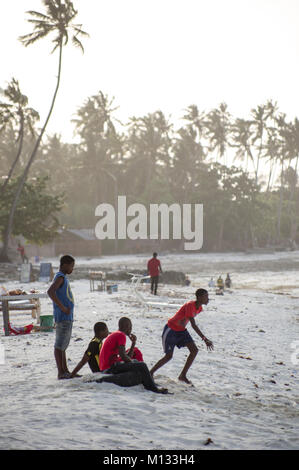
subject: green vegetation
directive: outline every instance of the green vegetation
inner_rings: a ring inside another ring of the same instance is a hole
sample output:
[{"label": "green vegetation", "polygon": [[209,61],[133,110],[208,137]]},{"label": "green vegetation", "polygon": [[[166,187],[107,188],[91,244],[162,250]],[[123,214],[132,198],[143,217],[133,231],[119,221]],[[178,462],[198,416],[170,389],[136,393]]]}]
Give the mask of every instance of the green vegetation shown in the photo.
[{"label": "green vegetation", "polygon": [[[47,13],[30,12],[30,23],[34,25],[33,32],[20,38],[24,45],[28,46],[54,32],[54,50],[59,52],[57,81],[48,116],[41,130],[37,130],[38,112],[28,106],[28,99],[20,90],[19,83],[14,77],[4,91],[0,106],[0,228],[4,246],[1,259],[5,260],[7,245],[10,234],[22,234],[29,240],[41,243],[55,236],[58,224],[75,228],[90,228],[96,225],[95,207],[103,202],[115,204],[118,195],[125,195],[129,204],[137,202],[147,205],[154,203],[202,203],[204,207],[204,250],[241,250],[272,245],[290,247],[299,243],[299,198],[298,175],[299,141],[299,119],[289,121],[274,102],[270,100],[250,111],[247,119],[232,116],[226,103],[221,103],[217,108],[206,111],[193,104],[184,110],[179,124],[172,122],[161,110],[142,116],[132,116],[126,124],[119,123],[116,103],[101,91],[95,95],[88,97],[76,113],[73,123],[78,144],[63,143],[60,134],[46,135],[46,127],[53,110],[60,81],[63,48],[68,42],[71,30],[73,45],[83,48],[78,36],[86,36],[79,25],[72,24],[77,12],[69,0],[43,0]],[[108,240],[107,247],[112,250],[123,247]],[[39,227],[38,216],[45,218]],[[37,203],[38,190],[40,194],[39,207]]]}]

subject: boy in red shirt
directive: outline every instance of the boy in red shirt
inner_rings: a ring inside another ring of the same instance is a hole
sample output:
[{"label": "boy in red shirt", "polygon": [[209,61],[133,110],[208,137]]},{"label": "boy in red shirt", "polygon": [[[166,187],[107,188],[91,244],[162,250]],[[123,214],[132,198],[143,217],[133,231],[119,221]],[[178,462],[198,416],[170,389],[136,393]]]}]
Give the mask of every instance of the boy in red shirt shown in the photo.
[{"label": "boy in red shirt", "polygon": [[[100,383],[105,382],[109,382],[121,386],[131,386],[143,384],[146,389],[158,393],[168,394],[168,389],[159,389],[152,378],[146,364],[132,359],[134,352],[136,341],[136,336],[131,333],[132,329],[132,324],[129,318],[124,317],[119,320],[119,330],[109,335],[105,340],[100,351],[99,362],[100,370],[108,375],[95,381]],[[126,339],[127,335],[132,342],[131,347],[127,353],[125,349]]]},{"label": "boy in red shirt", "polygon": [[196,296],[196,301],[191,301],[184,304],[171,319],[170,318],[164,328],[162,335],[162,342],[165,356],[157,362],[150,372],[152,376],[157,370],[171,360],[173,356],[173,352],[175,345],[179,348],[183,347],[187,347],[190,352],[185,365],[178,379],[187,383],[187,384],[191,384],[186,375],[194,360],[198,352],[198,349],[186,328],[187,323],[190,321],[192,327],[206,344],[208,350],[213,350],[213,343],[205,337],[197,326],[194,319],[196,315],[202,311],[202,305],[207,305],[209,301],[208,292],[204,289],[198,289],[195,294]]},{"label": "boy in red shirt", "polygon": [[153,253],[153,258],[152,258],[148,261],[147,266],[148,272],[151,277],[151,293],[155,295],[157,295],[157,290],[159,278],[159,273],[162,273],[161,263],[160,262],[157,258],[157,253]]}]

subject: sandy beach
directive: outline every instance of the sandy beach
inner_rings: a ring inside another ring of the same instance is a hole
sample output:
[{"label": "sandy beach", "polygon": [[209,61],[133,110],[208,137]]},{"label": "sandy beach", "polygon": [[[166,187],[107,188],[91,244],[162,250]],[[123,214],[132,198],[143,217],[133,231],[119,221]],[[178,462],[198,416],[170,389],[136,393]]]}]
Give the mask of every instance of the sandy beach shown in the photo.
[{"label": "sandy beach", "polygon": [[[299,448],[298,374],[299,362],[299,252],[284,252],[269,254],[165,254],[160,256],[164,271],[175,269],[189,274],[192,284],[187,287],[161,284],[157,300],[182,302],[193,300],[196,287],[208,288],[209,277],[225,276],[229,271],[233,282],[233,287],[222,296],[216,295],[214,289],[209,289],[210,301],[195,321],[202,331],[214,344],[214,351],[209,351],[189,325],[188,329],[200,350],[188,374],[194,384],[193,388],[178,381],[178,376],[188,354],[185,349],[175,350],[173,360],[158,371],[155,380],[161,386],[168,388],[172,395],[158,395],[145,390],[142,385],[129,388],[121,388],[111,384],[101,384],[87,381],[95,377],[85,365],[81,378],[58,381],[53,352],[55,332],[36,332],[21,336],[4,337],[2,316],[0,342],[5,352],[5,361],[0,366],[1,403],[0,416],[2,432],[0,436],[0,449],[199,449],[276,449],[293,450]],[[71,285],[75,300],[75,317],[72,340],[67,351],[70,371],[78,363],[93,336],[93,324],[98,321],[105,321],[111,331],[116,331],[119,317],[126,316],[131,318],[139,347],[149,368],[162,356],[161,334],[167,319],[175,313],[176,307],[146,309],[131,291],[128,281],[118,282],[118,293],[90,292],[89,280],[71,280]],[[76,264],[129,270],[145,268],[148,257],[130,255],[95,259],[77,259]],[[11,281],[4,285],[8,289],[22,288],[27,291],[33,288],[45,292],[50,284],[38,282],[22,284],[18,281]],[[24,325],[32,321],[31,316],[11,313],[11,324]],[[42,314],[52,314],[52,302],[41,298]],[[142,294],[149,299],[149,287],[146,283],[142,288]],[[50,260],[56,270],[59,260]],[[209,437],[212,441],[208,446],[204,446]]]}]

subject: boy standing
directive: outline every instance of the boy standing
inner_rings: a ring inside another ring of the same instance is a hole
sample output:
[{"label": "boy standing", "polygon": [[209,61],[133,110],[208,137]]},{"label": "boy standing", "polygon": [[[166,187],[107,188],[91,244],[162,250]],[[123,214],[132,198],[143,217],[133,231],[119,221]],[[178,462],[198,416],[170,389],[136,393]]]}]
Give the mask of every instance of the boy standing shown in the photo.
[{"label": "boy standing", "polygon": [[58,371],[58,379],[65,379],[70,377],[70,373],[67,366],[66,355],[66,350],[69,344],[71,336],[73,320],[74,300],[67,275],[71,274],[73,270],[75,262],[74,258],[69,255],[63,255],[60,260],[60,269],[56,274],[50,287],[47,292],[53,302],[54,318],[56,325],[56,338],[54,348],[54,354]]},{"label": "boy standing", "polygon": [[187,323],[190,321],[192,327],[195,331],[202,339],[206,344],[208,350],[213,350],[213,343],[205,337],[195,323],[194,317],[202,311],[202,305],[207,305],[209,301],[208,292],[204,289],[198,289],[195,294],[196,296],[196,301],[191,301],[184,304],[172,318],[170,318],[164,328],[162,335],[162,342],[165,356],[159,360],[150,372],[152,376],[157,370],[171,360],[173,356],[173,352],[175,345],[179,348],[183,347],[187,347],[190,352],[184,367],[178,379],[188,384],[191,384],[186,375],[194,360],[198,352],[198,349],[195,344],[186,327]]},{"label": "boy standing", "polygon": [[163,272],[162,271],[160,260],[157,259],[157,253],[153,253],[153,257],[148,261],[147,266],[148,272],[151,278],[151,293],[155,295],[157,295],[157,290],[159,279],[159,274]]}]

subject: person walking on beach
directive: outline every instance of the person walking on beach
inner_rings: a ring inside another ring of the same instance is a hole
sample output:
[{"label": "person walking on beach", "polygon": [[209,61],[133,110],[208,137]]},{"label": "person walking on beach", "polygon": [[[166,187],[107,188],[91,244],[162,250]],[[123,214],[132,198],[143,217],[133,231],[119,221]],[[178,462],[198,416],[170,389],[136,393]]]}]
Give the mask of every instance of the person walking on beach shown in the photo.
[{"label": "person walking on beach", "polygon": [[156,371],[172,359],[175,345],[179,348],[187,347],[190,353],[185,364],[185,365],[178,378],[182,381],[190,385],[191,383],[186,375],[194,360],[198,352],[198,349],[194,342],[194,341],[186,328],[187,323],[190,321],[192,327],[205,343],[208,350],[214,350],[213,343],[205,337],[197,326],[194,319],[202,310],[202,305],[207,305],[209,301],[208,292],[204,289],[199,289],[195,292],[196,300],[187,302],[178,310],[174,316],[169,319],[163,330],[162,337],[162,342],[165,356],[156,363],[150,371],[152,377]]},{"label": "person walking on beach", "polygon": [[18,246],[17,251],[19,251],[22,261],[22,263],[28,263],[28,261],[29,261],[27,256],[26,255],[24,246],[19,243],[18,242]]},{"label": "person walking on beach", "polygon": [[74,304],[74,300],[67,275],[71,274],[74,268],[75,261],[73,257],[69,255],[63,255],[60,260],[60,269],[55,275],[52,283],[47,292],[53,303],[54,318],[56,325],[56,335],[54,349],[54,354],[58,371],[58,379],[66,379],[70,377],[70,373],[67,366],[66,351],[70,341],[72,331]]},{"label": "person walking on beach", "polygon": [[[137,338],[132,332],[132,324],[130,318],[122,317],[119,321],[118,330],[110,334],[105,340],[101,348],[99,360],[100,370],[108,375],[95,381],[100,383],[105,382],[113,383],[123,387],[141,384],[148,390],[158,393],[166,394],[169,390],[162,388],[158,388],[154,382],[146,364],[132,359]],[[126,337],[129,337],[132,343],[128,352],[125,351]]]},{"label": "person walking on beach", "polygon": [[159,279],[159,274],[162,273],[162,269],[161,265],[160,260],[157,259],[157,253],[153,253],[153,257],[148,261],[147,266],[148,274],[150,275],[151,279],[151,293],[155,295],[157,295],[157,291]]}]

